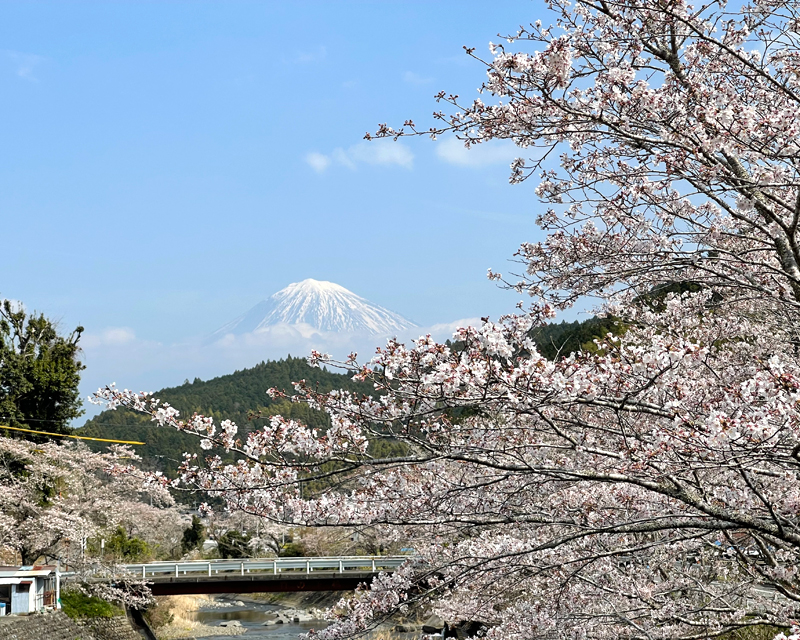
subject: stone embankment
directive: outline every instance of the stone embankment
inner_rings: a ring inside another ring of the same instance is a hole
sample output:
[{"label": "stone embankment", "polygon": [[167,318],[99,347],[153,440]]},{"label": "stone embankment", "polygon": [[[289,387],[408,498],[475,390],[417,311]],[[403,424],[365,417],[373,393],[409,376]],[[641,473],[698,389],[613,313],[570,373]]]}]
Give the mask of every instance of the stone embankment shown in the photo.
[{"label": "stone embankment", "polygon": [[94,618],[76,621],[80,626],[90,633],[94,640],[142,640],[142,636],[132,628],[130,622],[126,616],[116,616],[108,618]]},{"label": "stone embankment", "polygon": [[33,614],[26,616],[11,616],[0,618],[0,639],[9,640],[97,640],[91,632],[77,624],[61,611],[42,614]]},{"label": "stone embankment", "polygon": [[141,636],[132,629],[126,617],[99,618],[85,621],[74,621],[60,611],[23,616],[11,616],[0,618],[0,640],[142,640]]}]

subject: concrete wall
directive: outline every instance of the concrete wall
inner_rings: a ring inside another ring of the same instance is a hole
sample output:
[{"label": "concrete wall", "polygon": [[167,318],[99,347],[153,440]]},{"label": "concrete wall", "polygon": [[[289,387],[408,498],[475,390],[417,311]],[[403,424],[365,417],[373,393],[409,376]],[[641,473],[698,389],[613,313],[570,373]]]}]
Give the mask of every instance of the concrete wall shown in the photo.
[{"label": "concrete wall", "polygon": [[5,640],[142,640],[141,636],[133,630],[126,616],[120,616],[109,618],[98,618],[87,620],[72,620],[60,611],[38,614],[0,618],[0,639]]},{"label": "concrete wall", "polygon": [[5,640],[99,640],[91,632],[75,623],[61,611],[25,616],[0,618],[0,639]]}]

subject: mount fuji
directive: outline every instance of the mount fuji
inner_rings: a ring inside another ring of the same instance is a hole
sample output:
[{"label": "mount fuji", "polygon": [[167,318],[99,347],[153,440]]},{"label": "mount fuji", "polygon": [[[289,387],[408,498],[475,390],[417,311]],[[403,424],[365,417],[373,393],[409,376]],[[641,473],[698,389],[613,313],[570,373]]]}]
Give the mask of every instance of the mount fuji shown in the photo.
[{"label": "mount fuji", "polygon": [[395,334],[418,325],[396,313],[372,303],[341,286],[331,282],[307,279],[300,282],[291,284],[266,300],[260,302],[244,314],[223,326],[210,336],[211,341],[228,334],[238,335],[259,331],[275,325],[286,324],[295,325],[304,324],[320,331],[382,335]]}]

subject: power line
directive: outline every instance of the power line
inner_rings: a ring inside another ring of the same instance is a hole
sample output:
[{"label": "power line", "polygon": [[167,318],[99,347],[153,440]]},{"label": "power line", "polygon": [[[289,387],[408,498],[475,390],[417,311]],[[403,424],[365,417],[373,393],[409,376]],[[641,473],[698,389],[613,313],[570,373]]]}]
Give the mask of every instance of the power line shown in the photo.
[{"label": "power line", "polygon": [[118,443],[124,444],[143,445],[147,443],[136,441],[128,441],[81,436],[49,432],[40,431],[16,427],[12,427],[8,425],[0,425],[1,428],[18,431],[52,436],[95,441]]}]

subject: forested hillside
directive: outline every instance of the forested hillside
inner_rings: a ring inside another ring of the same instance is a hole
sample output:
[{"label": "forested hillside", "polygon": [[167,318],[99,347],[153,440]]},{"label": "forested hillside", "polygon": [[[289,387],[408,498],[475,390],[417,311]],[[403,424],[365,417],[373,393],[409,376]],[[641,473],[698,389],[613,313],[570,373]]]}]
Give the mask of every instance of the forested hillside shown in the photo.
[{"label": "forested hillside", "polygon": [[594,317],[584,321],[565,322],[554,324],[532,330],[532,336],[541,354],[547,358],[552,360],[558,355],[566,356],[575,351],[592,351],[595,347],[593,341],[598,338],[604,337],[609,333],[617,335],[623,330],[624,326],[618,319],[609,317],[604,318]]},{"label": "forested hillside", "polygon": [[[265,423],[265,418],[249,419],[251,413],[260,412],[266,416],[278,414],[301,420],[312,426],[323,426],[327,424],[326,416],[310,409],[306,405],[271,400],[265,391],[272,387],[292,392],[292,382],[304,380],[324,391],[341,388],[368,394],[375,393],[371,384],[353,382],[348,376],[309,366],[304,358],[294,358],[290,356],[283,360],[262,362],[254,367],[206,381],[196,379],[192,382],[186,381],[183,385],[158,391],[156,396],[179,410],[182,416],[189,416],[196,412],[212,416],[217,420],[231,419],[246,431]],[[200,453],[198,440],[169,428],[154,427],[147,417],[125,409],[108,410],[88,421],[80,431],[81,435],[104,438],[142,441],[147,444],[134,447],[145,460],[147,466],[166,470],[175,468],[173,460],[178,460],[184,451]]]}]

